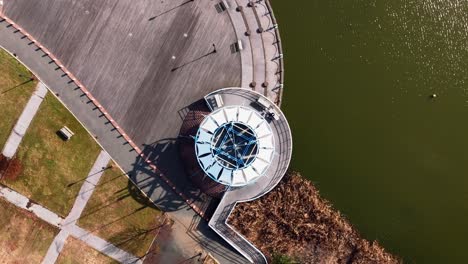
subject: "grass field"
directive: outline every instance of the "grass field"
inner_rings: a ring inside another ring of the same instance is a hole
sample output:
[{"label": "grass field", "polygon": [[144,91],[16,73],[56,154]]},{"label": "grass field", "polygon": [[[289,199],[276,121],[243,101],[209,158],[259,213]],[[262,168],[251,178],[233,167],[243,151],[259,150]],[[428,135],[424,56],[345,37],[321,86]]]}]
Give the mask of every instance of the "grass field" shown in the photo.
[{"label": "grass field", "polygon": [[21,113],[27,102],[31,96],[37,83],[36,81],[30,81],[32,74],[16,60],[2,49],[0,47],[0,107],[1,111],[0,118],[0,151],[1,151],[10,133]]},{"label": "grass field", "polygon": [[66,239],[66,243],[58,258],[56,262],[58,264],[113,264],[118,262],[104,255],[90,247],[81,241],[70,236]]},{"label": "grass field", "polygon": [[[84,178],[86,178],[100,151],[99,147],[87,132],[64,106],[54,97],[49,93],[42,103],[38,112],[21,143],[17,155],[23,166],[23,171],[15,181],[5,180],[3,183],[56,213],[66,217],[74,203]],[[75,134],[67,143],[58,137],[56,133],[63,126],[69,127]]]},{"label": "grass field", "polygon": [[22,210],[7,202],[0,199],[0,263],[41,263],[41,262],[58,231],[59,230],[38,219],[33,215],[26,211]]},{"label": "grass field", "polygon": [[[149,201],[145,200],[147,205],[143,205],[136,201],[128,187],[129,182],[126,176],[113,164],[113,168],[107,170],[102,177],[100,182],[86,207],[78,224],[82,227],[90,231],[120,248],[140,257],[144,255],[149,248],[162,221],[162,214],[159,210],[149,207]],[[144,199],[140,196],[136,199]],[[138,193],[133,195],[141,195]]]}]

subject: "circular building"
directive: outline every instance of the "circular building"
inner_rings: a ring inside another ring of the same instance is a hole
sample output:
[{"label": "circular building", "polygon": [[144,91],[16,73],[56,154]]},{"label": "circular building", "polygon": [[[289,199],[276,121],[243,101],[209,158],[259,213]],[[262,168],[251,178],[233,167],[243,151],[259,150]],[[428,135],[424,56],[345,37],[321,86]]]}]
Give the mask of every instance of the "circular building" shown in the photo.
[{"label": "circular building", "polygon": [[292,152],[292,137],[288,122],[278,106],[263,95],[249,89],[232,87],[220,89],[207,95],[201,100],[189,107],[180,132],[180,142],[179,146],[180,156],[189,179],[204,193],[216,198],[235,195],[236,199],[244,201],[255,199],[269,192],[281,179],[288,168]]},{"label": "circular building", "polygon": [[274,152],[274,138],[272,129],[264,116],[258,111],[249,107],[234,105],[219,108],[214,111],[204,119],[200,126],[195,138],[195,150],[198,161],[205,174],[215,181],[221,184],[234,187],[244,186],[254,182],[259,178],[264,175],[271,164]]}]

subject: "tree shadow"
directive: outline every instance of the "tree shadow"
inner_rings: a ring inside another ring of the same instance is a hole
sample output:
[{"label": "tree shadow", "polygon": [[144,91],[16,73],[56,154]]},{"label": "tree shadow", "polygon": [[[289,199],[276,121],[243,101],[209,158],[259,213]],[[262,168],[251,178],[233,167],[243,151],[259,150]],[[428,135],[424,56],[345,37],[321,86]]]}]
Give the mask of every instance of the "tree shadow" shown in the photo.
[{"label": "tree shadow", "polygon": [[157,15],[153,16],[148,19],[148,21],[152,21],[159,17],[163,15],[171,12],[189,3],[194,2],[194,0],[188,0],[184,2],[163,12]]},{"label": "tree shadow", "polygon": [[4,94],[9,92],[17,88],[21,88],[20,87],[25,85],[29,83],[34,81],[35,79],[33,78],[31,78],[21,83],[10,88],[6,89],[0,93],[3,94]]},{"label": "tree shadow", "polygon": [[129,181],[127,187],[127,189],[132,198],[143,206],[155,209],[160,209],[139,189],[138,188],[133,182]]}]

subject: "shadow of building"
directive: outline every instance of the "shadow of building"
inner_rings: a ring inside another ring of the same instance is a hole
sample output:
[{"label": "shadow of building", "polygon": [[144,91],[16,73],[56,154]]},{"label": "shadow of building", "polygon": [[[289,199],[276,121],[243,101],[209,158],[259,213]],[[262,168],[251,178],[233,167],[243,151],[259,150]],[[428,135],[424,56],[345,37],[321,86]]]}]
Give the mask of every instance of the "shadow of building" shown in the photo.
[{"label": "shadow of building", "polygon": [[[209,114],[209,111],[203,99],[202,99],[180,110],[179,115],[184,121],[178,137],[161,139],[150,144],[144,144],[142,151],[145,157],[149,160],[157,167],[157,171],[153,170],[140,155],[134,163],[133,170],[127,173],[139,188],[133,187],[129,183],[129,189],[136,200],[144,201],[138,192],[138,188],[147,194],[159,209],[168,212],[185,209],[189,206],[185,200],[177,192],[181,192],[188,198],[189,202],[194,204],[204,212],[206,217],[210,217],[219,202],[218,196],[214,195],[211,196],[206,193],[209,189],[218,188],[217,192],[221,194],[225,186],[220,186],[213,181],[207,179],[201,181],[197,179],[204,178],[203,173],[196,160],[194,145],[193,135],[195,135],[199,125],[203,119],[205,114]],[[176,191],[163,180],[166,178],[176,186]],[[196,178],[195,182],[192,178]]]}]

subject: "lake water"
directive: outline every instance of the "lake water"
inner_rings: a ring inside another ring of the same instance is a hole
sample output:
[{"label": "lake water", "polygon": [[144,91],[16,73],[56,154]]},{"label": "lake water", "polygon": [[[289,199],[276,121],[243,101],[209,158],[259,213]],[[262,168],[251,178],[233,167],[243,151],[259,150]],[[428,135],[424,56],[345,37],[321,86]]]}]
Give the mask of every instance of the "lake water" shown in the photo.
[{"label": "lake water", "polygon": [[[388,1],[366,0],[301,0],[287,1],[273,0],[273,5],[283,39],[286,68],[285,94],[283,107],[292,127],[295,145],[292,168],[300,171],[318,186],[323,196],[344,213],[367,239],[376,239],[391,252],[400,256],[408,263],[467,263],[468,217],[468,0],[394,0]],[[438,95],[433,100],[429,97],[433,94]]]}]

